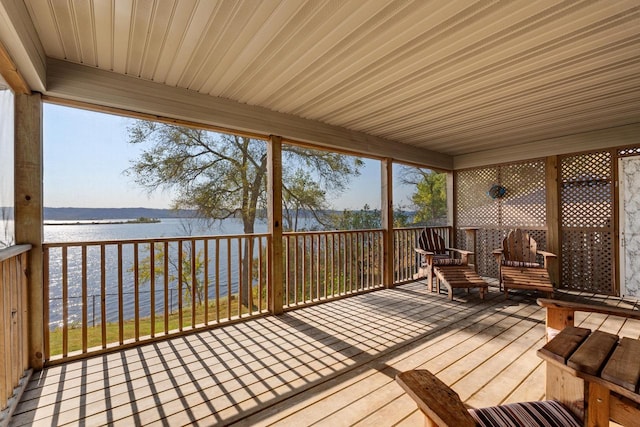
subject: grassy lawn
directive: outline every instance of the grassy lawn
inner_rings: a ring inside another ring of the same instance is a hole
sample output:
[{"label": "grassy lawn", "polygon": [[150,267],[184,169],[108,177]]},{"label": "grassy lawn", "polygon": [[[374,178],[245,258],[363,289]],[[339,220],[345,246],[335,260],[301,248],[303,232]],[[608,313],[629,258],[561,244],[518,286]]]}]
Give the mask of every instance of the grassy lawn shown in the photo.
[{"label": "grassy lawn", "polygon": [[[219,313],[216,312],[216,301],[210,301],[208,311],[208,323],[224,322],[239,315],[239,305],[244,316],[249,313],[248,308],[239,304],[237,296],[232,295],[230,303],[227,297],[221,298],[219,302]],[[68,327],[68,353],[74,352],[82,349],[82,327],[78,324],[77,327]],[[63,328],[57,328],[50,332],[50,356],[62,354]],[[102,346],[102,329],[100,325],[87,327],[87,348]],[[119,322],[111,322],[106,324],[106,344],[116,343],[120,341]],[[136,338],[136,324],[134,319],[130,319],[123,322],[122,340],[127,341]],[[139,329],[138,337],[151,336],[151,317],[140,318],[138,325]],[[173,313],[169,313],[167,331],[179,330],[180,320],[179,312],[176,308]],[[165,333],[165,320],[164,313],[156,313],[155,320],[155,334],[160,335]],[[192,312],[190,304],[189,307],[184,307],[182,313],[182,328],[190,328],[192,324]],[[205,321],[205,306],[201,304],[196,306],[195,325],[203,325]],[[258,311],[258,299],[255,295],[253,299],[254,304],[253,313]],[[263,297],[262,307],[266,308],[266,297]]]}]

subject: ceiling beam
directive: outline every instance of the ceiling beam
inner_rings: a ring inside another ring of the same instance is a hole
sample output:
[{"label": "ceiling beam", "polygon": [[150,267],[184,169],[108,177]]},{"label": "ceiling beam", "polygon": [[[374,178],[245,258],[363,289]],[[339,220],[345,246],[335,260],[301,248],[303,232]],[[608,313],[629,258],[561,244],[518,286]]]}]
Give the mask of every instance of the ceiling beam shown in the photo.
[{"label": "ceiling beam", "polygon": [[196,123],[264,135],[277,135],[289,140],[377,158],[390,158],[394,160],[438,169],[451,170],[453,166],[453,158],[447,155],[331,125],[225,99],[209,96],[185,89],[167,86],[145,80],[72,63],[48,58],[46,95],[54,97]]},{"label": "ceiling beam", "polygon": [[566,154],[589,151],[593,151],[638,144],[638,135],[640,135],[640,123],[570,135],[528,143],[516,144],[505,148],[495,149],[460,155],[454,157],[454,169],[464,169],[527,160],[540,157]]},{"label": "ceiling beam", "polygon": [[[17,73],[28,86],[30,91],[44,92],[46,85],[46,58],[43,47],[23,1],[0,0],[0,43],[4,48],[7,58],[11,61],[9,65],[1,63],[3,75],[8,84],[12,84],[10,80]],[[5,72],[11,75],[8,79],[5,75]],[[23,88],[16,92],[25,92]]]}]

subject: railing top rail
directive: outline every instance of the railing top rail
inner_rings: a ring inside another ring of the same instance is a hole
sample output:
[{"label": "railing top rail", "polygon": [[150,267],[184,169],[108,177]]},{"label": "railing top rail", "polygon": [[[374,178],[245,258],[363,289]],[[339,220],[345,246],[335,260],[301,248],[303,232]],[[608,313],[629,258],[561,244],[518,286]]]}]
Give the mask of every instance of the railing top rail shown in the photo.
[{"label": "railing top rail", "polygon": [[451,226],[414,226],[410,227],[394,227],[394,231],[411,230],[421,230],[425,228],[442,229],[449,229],[453,227]]},{"label": "railing top rail", "polygon": [[224,240],[239,239],[251,237],[268,237],[271,235],[267,233],[257,233],[253,234],[218,235],[206,236],[184,236],[172,237],[150,238],[128,239],[103,240],[93,241],[58,242],[48,242],[43,244],[43,248],[47,249],[49,248],[78,246],[98,246],[105,245],[128,244],[145,244],[154,243],[177,242],[189,241],[208,240]]},{"label": "railing top rail", "polygon": [[32,244],[23,244],[21,245],[16,245],[1,249],[0,250],[0,262],[4,261],[17,256],[32,249]]},{"label": "railing top rail", "polygon": [[316,231],[306,231],[288,232],[284,232],[282,236],[290,236],[288,237],[303,235],[315,235],[338,234],[343,234],[366,233],[374,232],[377,233],[382,233],[384,229],[356,229],[352,230],[338,230]]}]

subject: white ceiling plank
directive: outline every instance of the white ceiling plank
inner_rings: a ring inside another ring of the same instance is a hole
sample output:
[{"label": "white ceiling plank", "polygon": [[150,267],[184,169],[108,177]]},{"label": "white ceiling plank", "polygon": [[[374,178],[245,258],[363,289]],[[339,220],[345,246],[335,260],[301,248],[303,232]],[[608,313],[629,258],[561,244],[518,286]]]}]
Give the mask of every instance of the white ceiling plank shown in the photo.
[{"label": "white ceiling plank", "polygon": [[74,25],[77,29],[77,41],[80,58],[80,62],[93,66],[97,66],[96,38],[95,29],[94,14],[92,8],[92,4],[84,0],[74,0],[71,4],[74,20]]},{"label": "white ceiling plank", "polygon": [[[147,52],[151,32],[150,30],[154,7],[154,0],[136,0],[133,6],[131,22],[131,38],[128,49],[127,56],[127,74],[137,77],[141,77],[141,72],[143,60]],[[170,7],[169,2],[165,7]]]},{"label": "white ceiling plank", "polygon": [[163,47],[160,53],[152,80],[158,82],[166,84],[167,77],[173,68],[181,66],[177,58],[178,54],[181,49],[182,42],[186,30],[198,4],[198,0],[180,0],[179,6],[174,9],[164,41]]},{"label": "white ceiling plank", "polygon": [[133,9],[133,0],[119,0],[115,1],[111,0],[114,8],[112,36],[113,40],[113,71],[123,74],[126,74],[128,67],[129,50],[131,35],[131,24]]},{"label": "white ceiling plank", "polygon": [[[214,98],[216,107],[224,98],[235,106],[245,104],[261,111],[292,116],[288,131],[308,137],[324,126],[404,144],[449,155],[500,149],[537,140],[640,122],[640,0],[594,1],[539,0],[535,2],[519,1],[368,0],[364,1],[311,0],[26,0],[26,17],[36,38],[43,39],[45,55],[138,78],[141,85],[151,82]],[[21,29],[25,13],[10,17],[8,23]],[[309,135],[297,128],[298,120],[315,128]],[[0,0],[0,5],[14,7],[23,3]],[[199,107],[193,110],[199,121],[205,120]],[[224,122],[238,119],[233,114]],[[4,45],[13,50],[13,41]],[[23,55],[24,46],[16,50]]]},{"label": "white ceiling plank", "polygon": [[93,1],[93,20],[95,27],[96,61],[94,65],[102,69],[113,71],[114,67],[113,57],[114,53],[114,43],[113,32],[114,24],[113,20],[114,16],[114,10],[113,3],[108,1]]}]

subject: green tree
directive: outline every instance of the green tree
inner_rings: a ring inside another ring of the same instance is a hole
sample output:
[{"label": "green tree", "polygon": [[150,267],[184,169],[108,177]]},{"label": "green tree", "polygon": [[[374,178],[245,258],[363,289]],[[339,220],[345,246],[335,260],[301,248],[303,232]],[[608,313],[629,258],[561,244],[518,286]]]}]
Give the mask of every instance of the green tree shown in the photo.
[{"label": "green tree", "polygon": [[[371,209],[369,205],[365,204],[361,210],[345,210],[338,214],[334,214],[332,221],[334,228],[344,230],[371,229],[378,229],[382,227],[382,218],[380,209]],[[393,213],[394,227],[404,227],[408,225],[408,216],[403,207],[396,207]]]},{"label": "green tree", "polygon": [[[177,252],[173,254],[170,249],[168,254],[165,254],[164,243],[155,243],[153,261],[155,277],[165,277],[164,263],[165,255],[167,256],[169,269],[166,273],[170,283],[176,282],[184,290],[186,299],[185,303],[190,303],[194,297],[196,302],[201,304],[204,300],[204,291],[201,279],[204,268],[204,252],[200,248],[194,255],[190,244],[183,244],[183,253],[180,267],[178,259]],[[139,280],[143,283],[149,283],[151,280],[151,257],[148,256],[141,260],[138,274]],[[195,265],[195,274],[192,276],[192,266]],[[181,275],[178,277],[179,267],[181,268]],[[135,267],[131,267],[128,271],[133,271]],[[195,260],[192,264],[192,259],[195,255]]]},{"label": "green tree", "polygon": [[328,205],[326,200],[325,193],[318,182],[314,181],[309,172],[305,170],[297,169],[291,176],[287,176],[286,185],[283,185],[283,219],[285,223],[287,231],[295,231],[300,230],[299,225],[300,217],[309,214],[313,216],[317,223],[322,224],[326,224],[327,220],[325,213]]},{"label": "green tree", "polygon": [[[242,218],[244,234],[253,234],[256,219],[266,211],[267,147],[265,142],[237,135],[215,133],[199,129],[148,121],[137,121],[128,128],[130,143],[148,145],[126,172],[140,185],[152,192],[162,189],[173,190],[175,194],[174,209],[193,209],[203,218],[214,220],[236,217]],[[286,171],[283,175],[283,192],[304,202],[301,206],[310,208],[324,205],[326,194],[343,191],[351,177],[358,174],[362,160],[334,153],[295,146],[285,145],[282,151]],[[249,305],[249,255],[247,242],[243,252],[243,304]],[[301,194],[297,193],[299,187],[288,179],[304,176],[304,170],[318,184],[318,188]],[[287,229],[292,229],[292,224],[283,224]],[[308,201],[315,193],[316,200]]]},{"label": "green tree", "polygon": [[424,169],[405,167],[401,173],[401,181],[406,184],[415,186],[415,191],[412,196],[412,200],[416,213],[414,219],[414,223],[432,223],[447,218],[447,203],[446,174]]}]

